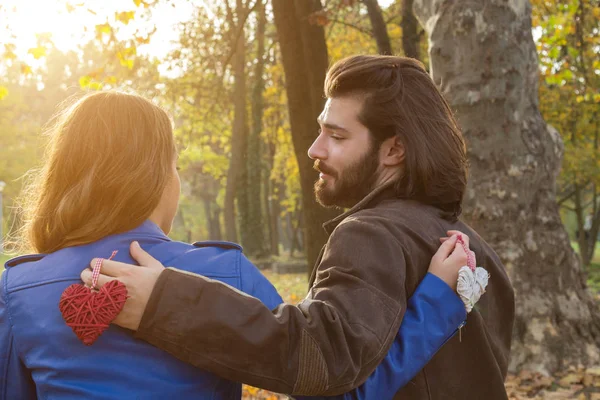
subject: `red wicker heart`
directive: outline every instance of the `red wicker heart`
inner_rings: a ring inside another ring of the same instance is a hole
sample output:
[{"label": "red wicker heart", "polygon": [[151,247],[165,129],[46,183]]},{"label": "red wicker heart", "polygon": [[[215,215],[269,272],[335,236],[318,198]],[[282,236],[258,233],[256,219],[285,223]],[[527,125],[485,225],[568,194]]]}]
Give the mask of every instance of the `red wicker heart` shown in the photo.
[{"label": "red wicker heart", "polygon": [[72,284],[63,292],[59,304],[59,308],[66,323],[74,332],[81,341],[86,345],[92,345],[97,339],[108,327],[121,311],[127,299],[127,290],[124,284],[116,280],[106,283],[98,292],[81,284]]}]

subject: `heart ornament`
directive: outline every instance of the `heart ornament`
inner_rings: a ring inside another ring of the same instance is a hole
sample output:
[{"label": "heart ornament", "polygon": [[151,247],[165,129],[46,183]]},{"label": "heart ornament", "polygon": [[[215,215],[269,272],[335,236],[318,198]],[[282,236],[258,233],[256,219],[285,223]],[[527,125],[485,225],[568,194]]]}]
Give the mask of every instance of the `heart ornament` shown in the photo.
[{"label": "heart ornament", "polygon": [[[98,258],[93,270],[92,286],[88,287],[82,284],[73,284],[66,288],[62,294],[59,303],[59,309],[66,323],[83,343],[88,346],[92,345],[109,326],[121,311],[127,299],[127,290],[125,285],[117,280],[111,281],[98,290],[96,286],[102,265],[104,259]],[[113,258],[117,251],[113,251],[109,260]]]},{"label": "heart ornament", "polygon": [[474,253],[467,247],[461,236],[459,236],[458,240],[462,245],[467,255],[467,266],[463,266],[459,271],[459,275],[457,283],[457,292],[459,295],[465,306],[467,313],[471,312],[474,306],[485,292],[489,279],[489,274],[484,268],[474,266],[476,265]]}]

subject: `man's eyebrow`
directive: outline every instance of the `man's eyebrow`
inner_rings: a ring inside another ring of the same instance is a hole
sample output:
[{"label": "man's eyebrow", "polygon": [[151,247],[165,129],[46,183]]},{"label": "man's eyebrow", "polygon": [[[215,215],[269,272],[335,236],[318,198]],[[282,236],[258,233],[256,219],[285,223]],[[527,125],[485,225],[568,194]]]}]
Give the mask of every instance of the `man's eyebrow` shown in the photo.
[{"label": "man's eyebrow", "polygon": [[317,119],[317,122],[324,127],[328,129],[333,130],[348,132],[347,129],[335,124],[327,123],[321,120],[322,119]]}]

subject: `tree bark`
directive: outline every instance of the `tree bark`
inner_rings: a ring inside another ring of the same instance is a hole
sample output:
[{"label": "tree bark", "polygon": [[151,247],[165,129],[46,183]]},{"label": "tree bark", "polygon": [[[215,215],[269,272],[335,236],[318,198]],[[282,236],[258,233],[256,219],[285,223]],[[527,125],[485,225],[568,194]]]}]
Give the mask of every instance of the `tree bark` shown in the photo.
[{"label": "tree bark", "polygon": [[578,258],[569,244],[569,238],[561,222],[556,201],[555,182],[559,170],[563,147],[559,134],[542,120],[538,105],[538,65],[536,49],[532,36],[530,3],[526,0],[507,1],[493,0],[466,1],[415,0],[413,10],[430,37],[429,52],[432,76],[457,114],[469,147],[471,174],[464,204],[465,208],[464,218],[491,244],[503,261],[515,287],[516,297],[516,315],[510,370],[528,369],[551,373],[571,364],[589,364],[600,361],[600,315],[586,288]]},{"label": "tree bark", "polygon": [[[226,191],[224,202],[224,210],[226,234],[226,239],[234,242],[238,241],[236,222],[235,201],[237,192],[246,162],[247,130],[246,87],[245,64],[245,37],[242,31],[237,40],[235,53],[233,58],[234,80],[234,120],[231,138],[231,154],[230,163],[227,175]],[[237,0],[236,12],[238,17],[237,23],[242,23],[243,8],[243,4],[241,0]],[[230,20],[232,32],[236,32],[236,26],[231,15]]]},{"label": "tree bark", "polygon": [[[298,162],[302,192],[302,201],[304,212],[304,227],[307,262],[311,270],[327,237],[322,224],[339,213],[335,210],[322,208],[316,201],[313,192],[313,186],[318,174],[312,168],[313,162],[307,156],[308,149],[316,137],[318,130],[316,119],[324,102],[323,93],[323,83],[327,65],[327,56],[324,32],[322,28],[309,25],[307,10],[318,8],[321,2],[310,0],[272,0],[273,11],[276,24],[286,79],[286,89],[290,123],[295,154]],[[304,43],[303,37],[311,37],[312,41]]]},{"label": "tree bark", "polygon": [[371,24],[373,36],[375,37],[379,54],[386,55],[392,55],[392,49],[385,21],[383,17],[382,12],[377,0],[363,0],[363,2],[366,6]]},{"label": "tree bark", "polygon": [[421,60],[420,53],[420,43],[419,24],[413,12],[413,0],[403,0],[402,7],[402,18],[401,22],[402,36],[402,44],[405,56]]},{"label": "tree bark", "polygon": [[268,244],[265,239],[265,226],[263,216],[261,198],[262,175],[261,164],[261,134],[263,127],[262,120],[264,108],[263,93],[265,85],[263,76],[265,63],[265,39],[266,17],[263,0],[259,0],[256,7],[257,23],[255,40],[257,44],[256,63],[254,71],[254,80],[252,92],[251,110],[252,116],[252,128],[248,137],[247,158],[247,178],[246,182],[247,206],[247,223],[239,228],[245,233],[244,249],[247,255],[257,257],[266,255],[266,249]]},{"label": "tree bark", "polygon": [[263,182],[265,183],[263,189],[264,193],[263,197],[264,201],[264,208],[266,211],[266,217],[268,221],[268,228],[270,247],[270,254],[278,256],[279,254],[279,236],[278,221],[281,210],[279,193],[276,189],[276,183],[270,180],[270,176],[274,161],[275,149],[275,144],[273,143],[262,142],[263,152],[266,156],[266,165],[263,169]]}]

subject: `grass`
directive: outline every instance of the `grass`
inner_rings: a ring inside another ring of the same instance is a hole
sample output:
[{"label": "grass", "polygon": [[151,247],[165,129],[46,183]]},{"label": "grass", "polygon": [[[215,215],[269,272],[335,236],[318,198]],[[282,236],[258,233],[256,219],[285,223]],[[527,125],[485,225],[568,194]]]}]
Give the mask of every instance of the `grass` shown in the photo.
[{"label": "grass", "polygon": [[293,304],[300,302],[306,295],[308,291],[308,277],[306,273],[301,273],[283,274],[275,273],[270,270],[263,270],[262,272],[275,287],[285,302]]}]

